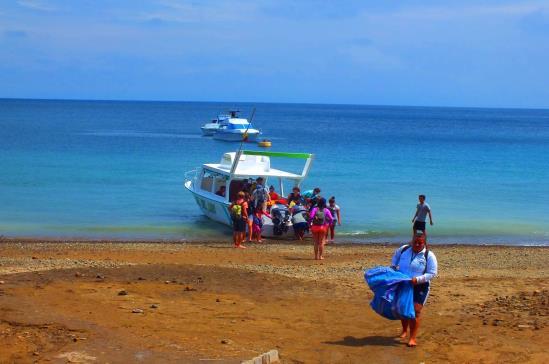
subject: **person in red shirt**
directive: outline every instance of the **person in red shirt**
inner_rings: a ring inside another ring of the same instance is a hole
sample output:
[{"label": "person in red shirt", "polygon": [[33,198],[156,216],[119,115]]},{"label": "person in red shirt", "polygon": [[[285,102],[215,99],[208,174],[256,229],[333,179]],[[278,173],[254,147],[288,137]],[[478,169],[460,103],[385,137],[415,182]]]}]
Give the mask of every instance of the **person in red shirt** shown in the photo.
[{"label": "person in red shirt", "polygon": [[271,185],[269,189],[269,194],[271,201],[275,201],[279,200],[280,197],[279,196],[276,192],[274,186]]}]

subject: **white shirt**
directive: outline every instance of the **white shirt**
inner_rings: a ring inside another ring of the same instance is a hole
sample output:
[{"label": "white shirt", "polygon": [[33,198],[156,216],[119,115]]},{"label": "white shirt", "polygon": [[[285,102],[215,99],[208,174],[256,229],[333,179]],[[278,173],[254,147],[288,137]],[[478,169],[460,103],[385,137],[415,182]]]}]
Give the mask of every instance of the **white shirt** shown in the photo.
[{"label": "white shirt", "polygon": [[[437,275],[438,269],[438,265],[436,257],[432,251],[429,251],[427,261],[425,258],[426,247],[420,253],[415,253],[410,245],[404,245],[396,250],[392,260],[392,265],[399,268],[397,269],[411,278],[415,277],[418,283],[424,283],[429,281]],[[402,250],[407,246],[409,247],[402,253]],[[427,270],[425,268],[427,264]]]}]

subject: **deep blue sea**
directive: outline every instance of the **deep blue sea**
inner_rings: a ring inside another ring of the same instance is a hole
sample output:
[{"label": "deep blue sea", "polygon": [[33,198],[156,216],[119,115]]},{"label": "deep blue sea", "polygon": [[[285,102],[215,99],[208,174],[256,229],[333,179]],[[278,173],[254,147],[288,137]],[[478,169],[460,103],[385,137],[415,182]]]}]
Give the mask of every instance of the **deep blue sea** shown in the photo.
[{"label": "deep blue sea", "polygon": [[[238,145],[201,136],[200,126],[217,114],[236,107],[246,116],[256,107],[254,123],[273,144],[272,151],[311,152],[315,154],[313,168],[303,188],[321,187],[324,197],[334,196],[341,208],[343,225],[338,229],[339,240],[358,242],[381,241],[403,241],[409,238],[418,193],[425,194],[433,212],[434,224],[429,230],[430,242],[549,245],[549,110],[282,104],[20,100],[0,100],[0,235],[14,237],[147,239],[170,240],[229,239],[230,230],[201,216],[193,198],[183,187],[184,173],[204,163],[218,162],[224,152],[236,151]],[[253,144],[247,144],[246,149],[259,149]]]}]

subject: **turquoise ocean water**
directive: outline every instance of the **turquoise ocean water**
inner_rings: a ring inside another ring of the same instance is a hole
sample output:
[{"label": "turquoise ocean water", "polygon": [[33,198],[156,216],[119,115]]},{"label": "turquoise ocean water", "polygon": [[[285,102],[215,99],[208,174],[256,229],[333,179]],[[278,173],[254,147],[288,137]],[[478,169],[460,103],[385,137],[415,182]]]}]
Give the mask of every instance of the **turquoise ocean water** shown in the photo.
[{"label": "turquoise ocean water", "polygon": [[[304,188],[320,186],[325,196],[335,195],[342,210],[343,225],[339,229],[340,239],[350,241],[401,241],[409,236],[418,193],[425,193],[433,211],[435,225],[429,229],[432,242],[495,243],[549,245],[549,110],[443,108],[413,107],[221,103],[15,100],[0,100],[0,234],[9,237],[87,238],[194,240],[228,238],[228,229],[201,216],[195,202],[183,187],[184,173],[206,162],[218,162],[224,152],[235,151],[238,145],[202,137],[199,127],[209,119],[230,108],[240,108],[245,116],[256,106],[255,124],[272,142],[274,151],[312,152],[317,156]],[[259,149],[254,145],[247,145],[247,149]]]}]

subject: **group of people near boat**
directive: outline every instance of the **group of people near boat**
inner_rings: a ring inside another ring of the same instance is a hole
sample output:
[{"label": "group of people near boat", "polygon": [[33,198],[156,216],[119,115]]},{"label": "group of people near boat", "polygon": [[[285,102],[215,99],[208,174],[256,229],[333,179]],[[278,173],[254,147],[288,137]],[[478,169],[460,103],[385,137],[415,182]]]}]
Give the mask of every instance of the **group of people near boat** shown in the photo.
[{"label": "group of people near boat", "polygon": [[[313,237],[315,258],[319,260],[323,259],[324,244],[334,242],[336,225],[341,225],[341,215],[340,208],[336,203],[335,196],[330,197],[328,201],[321,195],[321,189],[317,187],[302,194],[298,186],[293,187],[292,192],[285,198],[280,196],[272,185],[268,189],[264,184],[264,177],[258,177],[255,181],[251,181],[245,185],[242,191],[238,192],[236,198],[229,207],[233,224],[233,240],[235,248],[246,248],[243,244],[246,239],[246,232],[248,232],[248,242],[256,241],[261,244],[261,231],[263,223],[263,216],[277,222],[273,229],[287,229],[286,222],[290,221],[296,239],[303,240],[306,233],[310,231]],[[283,209],[289,213],[282,218],[279,212]],[[226,191],[219,191],[220,195]]]}]

